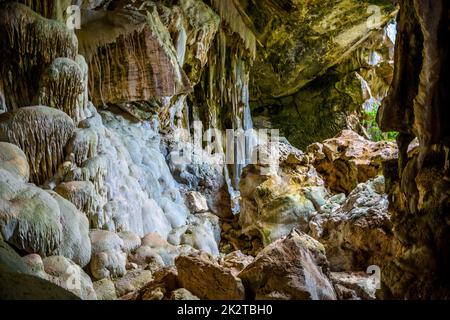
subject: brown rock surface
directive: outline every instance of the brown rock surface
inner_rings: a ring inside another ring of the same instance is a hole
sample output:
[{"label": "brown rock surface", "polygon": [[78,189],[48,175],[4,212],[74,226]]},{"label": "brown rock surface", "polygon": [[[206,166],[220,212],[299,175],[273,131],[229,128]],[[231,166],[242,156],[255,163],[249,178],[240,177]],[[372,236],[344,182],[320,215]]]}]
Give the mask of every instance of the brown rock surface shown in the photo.
[{"label": "brown rock surface", "polygon": [[273,243],[261,251],[252,263],[245,268],[239,275],[246,287],[247,291],[247,298],[288,300],[292,299],[305,300],[323,300],[336,299],[336,295],[328,277],[328,262],[325,255],[325,249],[320,243],[308,236],[294,229],[288,236]]},{"label": "brown rock surface", "polygon": [[191,86],[188,79],[178,62],[176,52],[171,41],[170,34],[162,23],[155,7],[150,7],[140,10],[130,7],[126,8],[119,6],[113,11],[94,11],[86,12],[86,20],[82,22],[82,27],[77,33],[80,43],[80,51],[86,58],[89,68],[89,90],[92,101],[96,106],[101,106],[109,103],[116,104],[147,100],[151,98],[171,96],[189,91]]},{"label": "brown rock surface", "polygon": [[176,259],[175,263],[178,271],[178,275],[181,287],[185,288],[201,299],[212,300],[243,300],[245,296],[244,286],[242,284],[241,279],[237,278],[230,269],[225,268],[221,266],[207,254],[201,253],[187,256],[181,256]]},{"label": "brown rock surface", "polygon": [[331,270],[336,271],[365,271],[370,265],[378,265],[382,270],[396,254],[398,242],[394,239],[388,206],[387,196],[384,192],[384,178],[381,176],[376,179],[359,185],[350,194],[342,205],[329,213],[319,213],[310,220],[310,235],[322,243],[325,247]]},{"label": "brown rock surface", "polygon": [[[400,131],[397,139],[399,146],[399,161],[386,162],[385,173],[390,203],[391,218],[394,228],[395,237],[401,242],[402,248],[389,268],[383,269],[383,281],[386,286],[386,294],[399,298],[426,299],[448,299],[450,295],[450,281],[448,275],[450,264],[450,250],[449,203],[450,177],[448,155],[450,137],[449,90],[450,79],[448,71],[449,61],[449,42],[444,40],[450,38],[449,19],[450,2],[441,0],[411,1],[401,0],[395,58],[395,72],[391,89],[378,114],[378,123],[383,131]],[[418,154],[408,157],[407,153],[410,143],[414,137],[418,137],[419,145]]]},{"label": "brown rock surface", "polygon": [[307,150],[311,157],[314,165],[317,171],[323,178],[327,187],[334,193],[349,193],[360,183],[376,177],[382,173],[382,162],[387,160],[396,159],[398,152],[395,143],[382,141],[380,142],[372,142],[349,130],[344,130],[334,138],[326,140],[322,143],[316,143],[309,146]]}]

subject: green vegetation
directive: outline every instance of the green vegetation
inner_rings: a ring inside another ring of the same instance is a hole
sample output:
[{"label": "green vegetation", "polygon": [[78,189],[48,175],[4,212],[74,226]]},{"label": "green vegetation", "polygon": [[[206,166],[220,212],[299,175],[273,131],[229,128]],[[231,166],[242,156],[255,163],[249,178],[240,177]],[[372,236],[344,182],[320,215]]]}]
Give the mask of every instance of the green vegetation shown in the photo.
[{"label": "green vegetation", "polygon": [[390,141],[395,140],[398,134],[397,132],[382,132],[378,126],[376,119],[377,114],[379,106],[377,103],[371,111],[364,111],[364,119],[362,122],[362,124],[366,129],[368,133],[372,140],[377,141],[388,140]]}]

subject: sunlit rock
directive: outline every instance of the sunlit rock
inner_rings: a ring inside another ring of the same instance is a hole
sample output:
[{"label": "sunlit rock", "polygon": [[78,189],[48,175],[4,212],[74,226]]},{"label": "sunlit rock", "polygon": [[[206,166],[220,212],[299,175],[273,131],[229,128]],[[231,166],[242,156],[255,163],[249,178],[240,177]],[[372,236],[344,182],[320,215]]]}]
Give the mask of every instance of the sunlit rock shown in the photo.
[{"label": "sunlit rock", "polygon": [[307,150],[314,166],[319,174],[323,177],[326,187],[335,193],[349,193],[360,183],[365,182],[382,174],[382,163],[387,160],[396,159],[398,156],[398,150],[395,143],[386,141],[374,142],[366,139],[354,132],[349,130],[344,130],[334,138],[326,140],[322,143],[316,143],[309,146]]}]

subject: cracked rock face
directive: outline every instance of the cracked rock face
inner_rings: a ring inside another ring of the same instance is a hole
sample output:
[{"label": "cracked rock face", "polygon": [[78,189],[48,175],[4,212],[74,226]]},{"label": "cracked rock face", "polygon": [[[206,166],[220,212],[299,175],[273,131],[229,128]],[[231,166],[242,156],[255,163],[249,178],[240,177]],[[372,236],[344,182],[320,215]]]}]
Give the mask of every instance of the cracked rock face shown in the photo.
[{"label": "cracked rock face", "polygon": [[318,212],[310,221],[310,235],[319,241],[324,245],[332,271],[365,271],[369,266],[374,265],[384,268],[397,252],[398,243],[394,238],[392,231],[392,224],[388,210],[388,203],[387,196],[384,192],[384,178],[381,176],[373,180],[358,185],[349,195],[343,204],[330,212]]},{"label": "cracked rock face", "polygon": [[377,1],[377,8],[369,8],[372,1],[330,1],[326,3],[319,1],[303,1],[293,0],[279,1],[264,0],[256,2],[243,1],[239,1],[249,20],[258,41],[265,48],[258,51],[258,55],[252,70],[255,78],[252,96],[256,99],[263,96],[276,97],[285,96],[296,92],[300,88],[330,67],[340,62],[354,49],[356,44],[368,37],[370,31],[382,26],[391,19],[389,15],[396,9],[390,1]]},{"label": "cracked rock face", "polygon": [[382,173],[382,162],[398,158],[398,152],[395,143],[383,141],[379,142],[374,142],[366,139],[351,130],[344,130],[334,138],[326,140],[322,143],[316,143],[308,147],[308,152],[318,173],[323,177],[326,187],[335,193],[349,193],[360,183],[376,177]]},{"label": "cracked rock face", "polygon": [[176,259],[175,264],[177,268],[180,285],[202,299],[219,300],[244,300],[245,296],[245,292],[241,280],[234,275],[231,270],[220,265],[206,254],[194,254],[196,255],[181,256]]},{"label": "cracked rock face", "polygon": [[256,233],[266,245],[290,233],[293,227],[297,227],[304,231],[308,231],[308,221],[316,211],[330,196],[323,186],[323,181],[317,174],[313,166],[309,164],[306,156],[300,151],[287,144],[279,143],[280,156],[274,161],[279,163],[279,169],[271,171],[269,167],[264,165],[250,165],[245,168],[242,175],[240,184],[241,200],[241,210],[239,218],[239,223],[244,233],[250,235]]}]

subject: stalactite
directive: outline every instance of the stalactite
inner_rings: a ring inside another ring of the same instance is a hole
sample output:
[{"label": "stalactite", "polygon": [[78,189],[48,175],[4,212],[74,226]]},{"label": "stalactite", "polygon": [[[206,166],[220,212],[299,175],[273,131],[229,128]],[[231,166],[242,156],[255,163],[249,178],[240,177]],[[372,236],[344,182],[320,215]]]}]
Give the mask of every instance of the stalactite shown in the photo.
[{"label": "stalactite", "polygon": [[63,112],[55,109],[43,106],[30,107],[22,108],[16,111],[5,113],[0,116],[0,140],[13,143],[17,145],[24,151],[27,156],[30,167],[30,180],[38,185],[42,185],[56,173],[59,166],[64,160],[64,149],[73,132],[75,126],[71,118]]},{"label": "stalactite", "polygon": [[73,32],[67,29],[65,25],[57,21],[45,19],[27,7],[17,3],[5,3],[0,11],[0,34],[5,35],[0,38],[0,60],[3,62],[0,67],[2,78],[0,88],[5,99],[3,109],[11,110],[30,105],[37,92],[40,76],[54,60],[59,57],[76,58],[78,47],[77,40]]},{"label": "stalactite", "polygon": [[234,0],[212,0],[211,3],[215,10],[217,10],[220,16],[229,26],[233,33],[237,33],[243,42],[247,50],[249,50],[251,58],[254,58],[256,54],[256,38],[252,31],[248,27],[243,20],[241,13],[237,8]]}]

